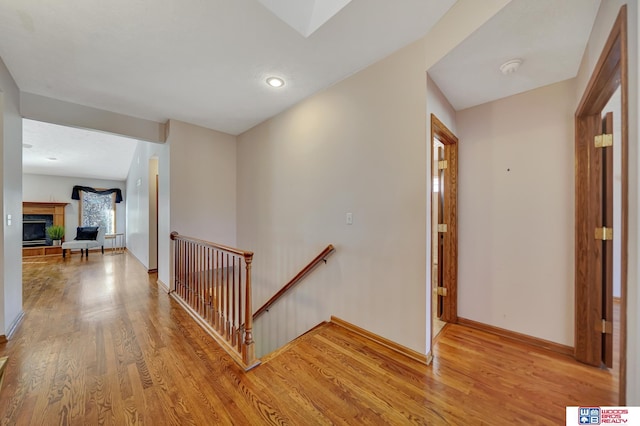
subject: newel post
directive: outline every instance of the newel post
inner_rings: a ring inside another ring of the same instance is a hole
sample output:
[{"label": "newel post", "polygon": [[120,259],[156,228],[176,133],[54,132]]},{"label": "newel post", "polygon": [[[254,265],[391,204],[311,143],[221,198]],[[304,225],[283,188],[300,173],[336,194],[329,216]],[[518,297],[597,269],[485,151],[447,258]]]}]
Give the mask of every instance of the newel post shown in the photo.
[{"label": "newel post", "polygon": [[246,366],[252,365],[255,361],[255,349],[252,331],[253,325],[252,291],[251,282],[251,268],[253,253],[246,253],[244,254],[246,273],[246,286],[245,309],[245,331],[243,349],[243,360]]},{"label": "newel post", "polygon": [[175,250],[176,243],[176,238],[180,235],[176,231],[172,231],[170,235],[170,239],[171,241],[170,246],[169,281],[170,279],[169,286],[169,293],[175,292],[176,288],[175,270],[176,258],[176,248]]}]

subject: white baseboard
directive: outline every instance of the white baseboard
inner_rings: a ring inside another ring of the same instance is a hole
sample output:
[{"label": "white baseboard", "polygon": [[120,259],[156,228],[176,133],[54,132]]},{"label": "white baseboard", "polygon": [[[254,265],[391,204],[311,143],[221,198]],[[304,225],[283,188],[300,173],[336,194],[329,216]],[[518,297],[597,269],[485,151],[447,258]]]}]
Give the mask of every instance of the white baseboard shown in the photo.
[{"label": "white baseboard", "polygon": [[159,279],[156,282],[158,285],[160,287],[168,293],[170,293],[170,290],[168,285],[163,282]]},{"label": "white baseboard", "polygon": [[0,336],[0,342],[2,341],[6,342],[7,340],[11,338],[16,331],[18,327],[21,323],[25,315],[23,310],[18,315],[14,320],[9,327],[7,332],[6,335],[4,335]]}]

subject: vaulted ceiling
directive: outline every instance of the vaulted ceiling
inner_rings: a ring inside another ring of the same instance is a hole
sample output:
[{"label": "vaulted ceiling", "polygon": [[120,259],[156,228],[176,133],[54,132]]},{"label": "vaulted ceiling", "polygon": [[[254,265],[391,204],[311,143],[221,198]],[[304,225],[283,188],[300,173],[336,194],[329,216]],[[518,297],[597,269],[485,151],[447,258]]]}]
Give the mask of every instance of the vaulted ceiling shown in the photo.
[{"label": "vaulted ceiling", "polygon": [[[35,0],[5,0],[0,3],[0,55],[22,91],[161,122],[172,118],[233,134],[240,133],[384,57],[403,46],[425,35],[456,0],[209,0],[203,1],[153,0],[78,0],[47,2]],[[601,0],[514,0],[428,71],[455,108],[461,109],[575,76]],[[502,62],[518,57],[524,61],[517,73],[504,76],[498,69]],[[57,153],[76,135],[81,145],[86,135],[70,132],[65,143],[52,141]],[[285,86],[276,89],[264,84],[269,75],[284,78]],[[36,138],[33,123],[25,125],[32,130],[25,138]],[[44,173],[45,164],[26,172]],[[131,160],[123,150],[121,157],[128,167]],[[39,144],[51,139],[39,137]]]},{"label": "vaulted ceiling", "polygon": [[[108,0],[73,0],[65,1],[5,0],[0,3],[0,55],[22,91],[161,122],[172,118],[233,134],[238,134],[293,105],[297,102],[363,68],[424,35],[456,1],[454,0],[352,0],[306,38],[257,0]],[[265,79],[271,75],[282,77],[287,84],[278,90],[265,85]],[[300,21],[306,11],[302,10],[291,19]],[[290,6],[310,1],[287,0]]]}]

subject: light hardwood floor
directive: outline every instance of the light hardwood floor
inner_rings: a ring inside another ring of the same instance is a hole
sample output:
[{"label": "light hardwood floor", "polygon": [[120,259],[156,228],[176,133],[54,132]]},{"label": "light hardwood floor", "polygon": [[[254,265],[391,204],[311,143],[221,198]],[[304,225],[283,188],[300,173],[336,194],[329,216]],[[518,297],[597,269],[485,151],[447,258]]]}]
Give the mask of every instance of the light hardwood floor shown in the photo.
[{"label": "light hardwood floor", "polygon": [[92,255],[88,260],[75,256],[68,258],[28,259],[24,264],[24,320],[11,340],[0,346],[0,356],[10,356],[0,397],[0,423],[14,425],[93,424],[204,425],[224,424],[247,425],[272,424],[308,425],[317,424],[478,424],[501,425],[524,424],[564,424],[565,405],[612,405],[615,399],[615,380],[608,371],[587,367],[571,359],[456,325],[449,325],[440,335],[435,346],[433,366],[424,366],[330,323],[319,326],[257,368],[245,374],[231,360],[164,292],[158,291],[154,279],[131,256]]}]

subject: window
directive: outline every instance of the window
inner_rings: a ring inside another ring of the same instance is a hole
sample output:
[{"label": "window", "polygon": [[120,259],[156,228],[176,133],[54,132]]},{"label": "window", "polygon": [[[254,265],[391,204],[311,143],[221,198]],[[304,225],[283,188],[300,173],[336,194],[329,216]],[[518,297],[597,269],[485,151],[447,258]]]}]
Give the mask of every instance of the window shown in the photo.
[{"label": "window", "polygon": [[102,195],[84,191],[80,191],[80,226],[102,226],[105,230],[105,234],[111,234],[115,233],[115,194]]}]

